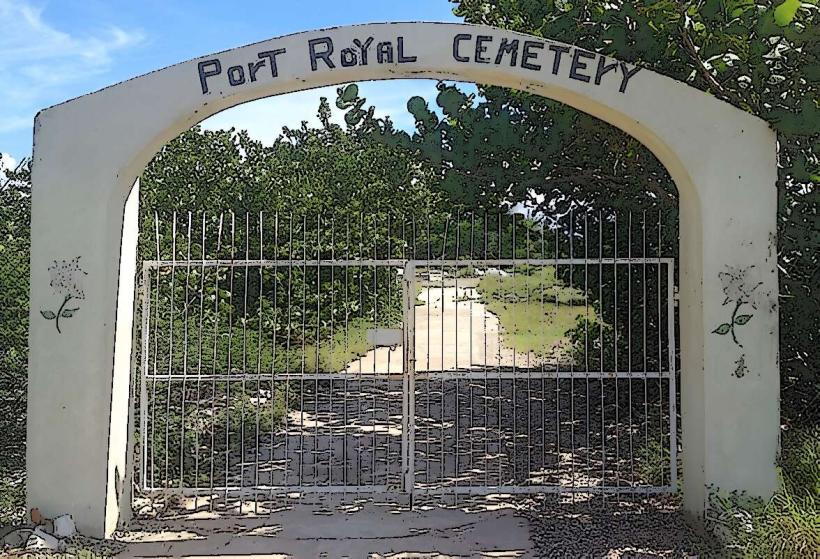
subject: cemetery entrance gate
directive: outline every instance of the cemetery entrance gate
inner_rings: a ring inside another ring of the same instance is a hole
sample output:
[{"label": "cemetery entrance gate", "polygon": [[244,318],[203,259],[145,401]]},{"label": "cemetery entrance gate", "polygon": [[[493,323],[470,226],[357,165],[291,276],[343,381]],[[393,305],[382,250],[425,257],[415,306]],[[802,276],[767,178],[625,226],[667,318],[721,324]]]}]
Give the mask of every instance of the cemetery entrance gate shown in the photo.
[{"label": "cemetery entrance gate", "polygon": [[339,219],[286,215],[175,215],[156,219],[156,259],[143,262],[141,289],[137,484],[142,494],[161,492],[245,501],[296,493],[466,495],[535,493],[644,494],[675,491],[677,474],[674,259],[664,254],[660,219],[644,214],[572,214],[552,226],[517,214],[489,216],[345,216]]}]

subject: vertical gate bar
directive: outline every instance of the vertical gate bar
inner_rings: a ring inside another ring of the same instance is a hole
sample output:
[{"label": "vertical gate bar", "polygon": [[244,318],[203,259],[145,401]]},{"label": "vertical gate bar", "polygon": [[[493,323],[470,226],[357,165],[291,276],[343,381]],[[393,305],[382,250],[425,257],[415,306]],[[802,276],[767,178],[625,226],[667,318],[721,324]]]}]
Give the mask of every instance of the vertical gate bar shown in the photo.
[{"label": "vertical gate bar", "polygon": [[603,315],[604,311],[603,288],[603,212],[599,209],[598,216],[598,249],[599,295],[598,299],[602,315],[602,319],[599,322],[599,355],[600,375],[599,380],[601,397],[601,486],[606,488],[606,458],[605,399],[605,386],[603,373],[605,368],[604,361],[604,344]]},{"label": "vertical gate bar", "polygon": [[[560,501],[562,482],[561,433],[560,406],[561,406],[560,391],[560,377],[556,373],[555,382],[556,391],[555,396],[556,422],[556,462],[558,482],[557,492]],[[558,260],[560,256],[560,218],[556,218],[555,225],[555,247],[554,252],[555,264],[554,272],[556,280],[559,276],[559,267]],[[555,290],[555,308],[556,316],[560,309],[560,304],[558,290]],[[560,360],[556,359],[555,371],[558,373],[560,369]]]},{"label": "vertical gate bar", "polygon": [[[376,367],[375,350],[374,348],[373,371],[373,399],[372,418],[373,437],[372,446],[370,454],[370,484],[375,486],[378,482],[376,479],[376,452],[378,448],[376,433],[378,427],[378,423],[376,410],[378,406],[376,399],[376,385],[378,381],[376,379]],[[373,267],[373,328],[379,328],[379,271],[374,262]],[[378,260],[376,232],[378,231],[378,224],[376,221],[376,213],[371,216],[373,219],[373,261]]]},{"label": "vertical gate bar", "polygon": [[[484,487],[489,486],[490,454],[489,415],[490,396],[489,395],[489,367],[487,347],[487,312],[485,308],[483,312],[482,322],[483,352],[483,364],[484,378],[483,393],[484,395],[482,399],[484,411],[483,423],[484,445],[484,455],[483,459],[484,477]],[[483,219],[483,253],[484,261],[482,265],[485,274],[487,273],[488,267],[487,263],[489,246],[488,245],[489,231],[488,214],[485,209]]]},{"label": "vertical gate bar", "polygon": [[[335,321],[336,299],[335,272],[336,265],[330,266],[330,294],[331,298],[330,311],[330,329],[329,333],[330,347],[330,354],[333,355],[335,348]],[[333,425],[330,421],[328,424],[329,428],[328,459],[328,484],[333,486],[333,466],[334,446],[333,433],[334,429]],[[335,263],[335,215],[331,213],[330,224],[330,260]],[[333,379],[329,379],[328,398],[328,407],[331,418],[333,414],[334,395],[333,391],[334,387]],[[333,374],[340,371],[332,370]],[[344,458],[341,463],[344,467]]]},{"label": "vertical gate bar", "polygon": [[[497,343],[497,369],[498,373],[497,424],[498,452],[498,481],[497,485],[503,485],[503,461],[502,457],[505,453],[503,451],[506,446],[502,423],[503,389],[501,375],[500,375],[502,363],[500,320],[496,333]],[[498,259],[503,258],[503,214],[498,213]],[[503,269],[499,266],[499,270]]]},{"label": "vertical gate bar", "polygon": [[[362,385],[363,364],[361,355],[358,359],[358,383],[357,414],[356,418],[363,428],[365,423],[362,420],[362,400],[364,396]],[[364,266],[360,262],[358,266],[359,282],[359,317],[363,326],[365,322],[364,297]],[[357,467],[356,471],[357,485],[357,493],[363,484],[362,463],[362,451],[364,434],[362,434],[356,446],[357,452]],[[365,222],[364,211],[360,211],[359,236],[359,245],[358,256],[361,260],[364,256]]]},{"label": "vertical gate bar", "polygon": [[[508,478],[512,484],[515,484],[517,479],[517,440],[518,436],[517,429],[517,412],[516,408],[517,402],[517,371],[516,367],[517,355],[515,345],[511,343],[512,347],[512,369],[511,392],[512,414],[512,446],[510,456],[511,470],[508,474]],[[512,266],[512,270],[510,286],[515,297],[516,261],[516,213],[511,213],[511,225],[512,231],[511,238],[512,244],[511,248]]]},{"label": "vertical gate bar", "polygon": [[[176,236],[177,214],[175,210],[172,215],[172,221],[171,259],[172,263],[171,274],[169,322],[168,369],[169,377],[172,373],[174,346],[174,311],[175,303],[174,298],[175,294],[176,248]],[[163,486],[167,491],[170,485],[169,462],[170,417],[171,386],[172,382],[170,380],[166,382],[166,404],[165,427],[164,464],[164,473]]]},{"label": "vertical gate bar", "polygon": [[180,455],[180,472],[179,487],[181,491],[185,487],[184,479],[185,435],[185,412],[188,369],[188,329],[189,305],[188,300],[191,269],[191,237],[192,215],[188,210],[187,231],[186,264],[186,273],[184,295],[183,322],[183,370],[181,416]]},{"label": "vertical gate bar", "polygon": [[[657,297],[657,322],[656,326],[658,341],[658,354],[657,367],[658,371],[662,371],[663,353],[662,330],[662,305],[661,292],[662,280],[661,263],[658,259],[657,268],[657,281],[656,285]],[[658,379],[659,432],[660,444],[661,449],[665,447],[664,434],[663,401],[663,376],[659,374]],[[662,251],[662,235],[661,212],[659,208],[657,225],[658,233],[658,242],[656,252],[656,256],[660,258]],[[664,486],[665,477],[662,469],[661,480],[660,484]]]},{"label": "vertical gate bar", "polygon": [[[263,266],[258,266],[259,278],[257,321],[257,346],[256,365],[255,418],[254,470],[254,513],[258,515],[259,493],[260,437],[260,409],[262,405],[261,379],[262,373],[261,369],[262,355],[262,324],[263,308],[262,304],[263,296]],[[259,252],[259,259],[264,261],[264,238],[263,213],[261,210],[258,214]],[[269,398],[272,413],[274,408],[273,391],[272,385]]]},{"label": "vertical gate bar", "polygon": [[415,483],[415,333],[415,264],[412,260],[405,264],[405,287],[407,292],[406,297],[407,302],[405,324],[405,364],[406,394],[405,398],[406,408],[403,412],[405,427],[403,431],[403,438],[406,445],[404,471],[404,491],[409,493],[412,505]]},{"label": "vertical gate bar", "polygon": [[289,486],[290,473],[292,469],[290,466],[290,441],[291,433],[289,409],[290,403],[290,387],[291,385],[290,374],[292,327],[293,271],[293,213],[289,211],[288,238],[287,285],[287,325],[285,345],[285,372],[286,376],[285,387],[285,392],[286,412],[284,430],[284,466],[283,471],[284,477],[283,486]]},{"label": "vertical gate bar", "polygon": [[430,434],[433,425],[430,401],[430,387],[432,380],[430,366],[430,337],[432,328],[430,328],[430,308],[433,302],[430,299],[430,289],[432,285],[430,270],[432,270],[432,249],[430,235],[430,215],[428,210],[427,217],[427,320],[427,380],[424,381],[427,407],[427,412],[425,418],[424,442],[426,443],[424,456],[425,464],[424,470],[425,474],[425,482],[429,487],[430,481],[430,446],[432,438]]},{"label": "vertical gate bar", "polygon": [[[530,483],[532,476],[532,424],[532,388],[531,384],[532,370],[531,355],[534,353],[528,349],[526,357],[526,407],[527,411],[526,424],[526,436],[527,458],[525,472],[526,478],[523,482]],[[531,261],[529,227],[525,227],[526,238],[525,247],[526,269],[527,278],[525,283],[526,287],[526,304],[528,312],[531,304],[530,297]]]},{"label": "vertical gate bar", "polygon": [[[349,376],[349,367],[344,370],[343,391],[343,457],[342,461],[343,465],[343,483],[344,487],[348,487],[348,470],[349,466],[348,461],[348,406],[347,399],[349,391],[348,374]],[[346,354],[349,349],[349,271],[349,264],[344,267],[345,278],[344,283],[344,326],[345,348]],[[345,248],[346,260],[350,261],[350,215],[346,213],[345,220],[345,233],[346,237]]]},{"label": "vertical gate bar", "polygon": [[321,423],[319,417],[319,382],[318,377],[320,370],[320,348],[321,302],[321,214],[317,214],[316,219],[316,293],[316,315],[315,358],[314,399],[314,418],[313,449],[313,485],[317,485],[319,478],[318,466],[319,468],[319,457],[318,442],[320,435]]},{"label": "vertical gate bar", "polygon": [[[391,408],[390,404],[391,400],[390,394],[391,372],[391,359],[392,349],[388,346],[387,357],[387,366],[385,386],[385,396],[384,400],[386,409],[385,432],[385,485],[390,485],[390,459],[391,455],[390,448],[391,444],[390,427],[390,412]],[[387,296],[388,306],[392,301],[393,267],[384,267],[387,272],[385,280],[387,287]],[[391,212],[388,210],[386,218],[387,224],[387,251],[386,258],[390,260],[393,256],[391,250],[391,237],[392,233],[391,228]],[[393,324],[384,324],[389,328]]]},{"label": "vertical gate bar", "polygon": [[[272,286],[273,294],[272,317],[271,362],[271,371],[270,375],[272,407],[270,431],[269,452],[268,458],[270,475],[269,486],[273,488],[276,484],[274,479],[275,463],[275,433],[276,385],[275,377],[277,352],[276,333],[279,319],[278,300],[278,279],[279,267],[275,265],[272,271]],[[273,256],[274,262],[278,264],[279,256],[279,210],[274,213]],[[283,409],[286,422],[289,404],[285,398]],[[269,495],[269,500],[273,502],[273,490],[271,489]],[[285,458],[285,468],[287,463]]]},{"label": "vertical gate bar", "polygon": [[408,478],[406,486],[410,493],[410,505],[412,509],[415,489],[415,430],[416,426],[415,399],[416,353],[415,347],[416,327],[415,313],[416,281],[416,266],[414,262],[409,269],[410,276],[409,294],[411,306],[409,315],[410,321],[408,327],[410,335],[408,339],[408,392]]},{"label": "vertical gate bar", "polygon": [[[214,504],[214,486],[216,454],[215,448],[216,414],[216,381],[214,377],[212,381],[211,406],[210,455],[209,490],[209,508],[212,512]],[[215,269],[214,326],[213,333],[213,347],[212,370],[213,375],[216,375],[217,369],[217,362],[219,339],[219,269],[217,265]],[[222,237],[224,218],[224,214],[220,213],[219,219],[216,254],[218,258],[221,248]]]},{"label": "vertical gate bar", "polygon": [[[546,369],[546,359],[543,359],[540,365],[542,375],[540,381],[541,405],[540,429],[541,431],[541,474],[542,478],[546,476],[547,470],[547,441],[546,437],[547,423],[546,418],[547,396],[547,385],[545,373]],[[546,218],[542,222],[540,229],[540,257],[542,260],[546,258],[545,245],[545,240]],[[544,279],[544,274],[542,273],[540,284],[540,316],[545,317],[545,309],[544,302],[545,298]]]},{"label": "vertical gate bar", "polygon": [[243,288],[242,345],[242,368],[240,407],[240,473],[239,510],[241,514],[244,503],[244,490],[246,456],[245,447],[246,434],[245,429],[246,424],[245,417],[245,412],[247,397],[247,391],[246,380],[248,373],[248,334],[247,330],[248,314],[249,269],[250,249],[249,239],[250,235],[250,213],[245,211],[245,254]]},{"label": "vertical gate bar", "polygon": [[633,390],[632,376],[632,278],[632,211],[628,213],[627,255],[628,260],[627,269],[628,301],[627,328],[628,349],[627,360],[629,376],[628,381],[629,429],[628,427],[629,441],[630,477],[630,485],[635,486],[635,481],[633,443],[633,414],[632,409],[633,405],[632,388]]},{"label": "vertical gate bar", "polygon": [[[614,316],[613,320],[614,348],[614,372],[619,372],[618,359],[619,354],[618,347],[618,305],[619,301],[618,296],[618,266],[617,262],[618,254],[618,214],[616,209],[614,212],[614,256],[615,262],[613,263],[614,283]],[[615,493],[616,497],[620,502],[620,443],[619,439],[620,429],[620,413],[619,385],[617,375],[614,379],[615,391],[614,389],[615,407],[615,428],[614,432],[615,438]]]},{"label": "vertical gate bar", "polygon": [[308,285],[307,272],[307,214],[303,212],[302,219],[302,316],[300,365],[300,414],[299,437],[299,473],[298,484],[302,489],[304,486],[304,449],[305,425],[304,402],[306,355],[306,349],[307,327],[306,317],[307,305],[306,307]]},{"label": "vertical gate bar", "polygon": [[151,299],[150,276],[150,269],[143,263],[142,280],[142,291],[143,295],[142,308],[142,333],[140,392],[140,424],[141,454],[139,463],[140,467],[141,489],[145,490],[148,485],[147,475],[148,449],[148,399],[147,382],[149,362],[150,326]]},{"label": "vertical gate bar", "polygon": [[[154,294],[156,298],[154,308],[154,344],[153,377],[151,380],[151,432],[150,436],[151,446],[151,481],[150,485],[151,489],[156,489],[156,484],[154,473],[156,466],[156,458],[154,454],[156,450],[156,441],[154,437],[156,429],[157,387],[157,378],[156,378],[159,355],[159,302],[160,280],[160,270],[158,267],[155,272],[157,277],[156,286],[154,290]],[[159,215],[155,210],[154,215],[154,229],[157,253],[157,261],[163,257],[160,252],[159,239]]]},{"label": "vertical gate bar", "polygon": [[[569,366],[570,366],[570,432],[571,454],[570,468],[571,472],[571,487],[576,488],[576,477],[575,466],[576,458],[575,435],[575,398],[574,385],[575,381],[574,374],[574,361],[570,360]],[[573,209],[569,210],[569,225],[568,229],[569,237],[569,255],[571,260],[574,260],[574,229],[575,219]],[[574,262],[568,265],[569,271],[569,284],[570,288],[574,288],[573,279]],[[576,498],[575,492],[571,492],[571,500],[574,505]]]},{"label": "vertical gate bar", "polygon": [[[444,326],[445,304],[444,292],[445,286],[444,280],[447,239],[449,224],[449,213],[445,218],[445,222],[444,233],[442,241],[441,264],[441,274],[440,278],[441,288],[440,292],[441,296],[440,300],[441,318],[440,322],[441,326],[441,341],[440,371],[444,372]],[[445,384],[444,375],[442,375],[440,388],[441,392],[440,401],[440,421],[439,426],[440,444],[439,461],[440,482],[443,486],[446,480],[445,469],[445,431],[444,427],[445,423],[444,415],[445,403]]]},{"label": "vertical gate bar", "polygon": [[649,401],[648,386],[649,382],[647,377],[648,363],[647,304],[648,306],[647,293],[647,268],[646,264],[647,254],[647,243],[646,230],[647,226],[646,217],[646,210],[643,210],[642,215],[642,300],[642,335],[643,361],[644,409],[644,436],[645,434],[644,448],[649,448],[649,434],[648,430],[649,422],[649,414],[648,399]]},{"label": "vertical gate bar", "polygon": [[[458,504],[458,484],[460,469],[460,441],[459,430],[460,426],[459,422],[460,404],[459,381],[458,374],[459,370],[458,357],[458,303],[459,299],[458,288],[458,277],[459,269],[457,262],[453,269],[455,292],[454,314],[455,314],[454,350],[455,366],[455,408],[454,435],[455,441],[454,490],[455,503]],[[456,231],[455,238],[455,251],[454,258],[456,262],[459,260],[460,245],[460,209],[457,209],[456,215],[455,226]]]},{"label": "vertical gate bar", "polygon": [[676,355],[675,322],[674,279],[674,264],[671,259],[667,264],[667,289],[668,353],[669,388],[670,444],[670,485],[675,492],[677,484],[677,416],[676,393]]},{"label": "vertical gate bar", "polygon": [[402,344],[403,348],[402,389],[401,426],[401,488],[403,492],[409,492],[409,487],[407,483],[409,463],[408,423],[409,417],[408,379],[409,365],[409,316],[412,311],[410,307],[410,289],[409,285],[410,279],[408,273],[409,265],[406,261],[404,268],[402,282]]},{"label": "vertical gate bar", "polygon": [[[206,255],[206,213],[202,212],[201,241],[200,248],[201,252],[200,281],[198,289],[199,293],[199,313],[198,322],[197,359],[196,397],[195,420],[195,424],[197,427],[194,431],[195,462],[194,467],[194,489],[199,490],[200,445],[199,441],[200,425],[201,399],[201,385],[203,352],[204,300],[205,263]],[[196,490],[194,500],[194,510],[198,510],[199,491]]]},{"label": "vertical gate bar", "polygon": [[226,377],[226,426],[225,439],[226,443],[225,454],[225,505],[227,508],[229,499],[230,441],[230,409],[231,397],[230,392],[231,382],[230,378],[232,367],[233,333],[233,307],[234,281],[236,238],[236,223],[235,214],[232,210],[230,213],[231,223],[231,239],[230,258],[231,264],[229,274],[229,292],[231,295],[231,301],[228,310],[228,319],[227,323],[228,331],[228,343]]},{"label": "vertical gate bar", "polygon": [[[416,365],[416,291],[416,266],[414,262],[412,272],[412,283],[410,294],[413,307],[411,311],[411,336],[408,347],[411,352],[410,369],[408,376],[408,408],[409,417],[408,440],[408,461],[409,471],[412,476],[409,487],[410,495],[410,509],[414,507],[414,500],[416,465],[415,431],[416,427],[415,399],[416,395],[415,387]],[[418,241],[416,215],[415,212],[412,216],[412,247],[411,256],[413,261],[417,260],[417,245]]]},{"label": "vertical gate bar", "polygon": [[397,484],[401,492],[410,492],[406,483],[409,464],[409,449],[408,440],[409,420],[408,416],[409,404],[408,388],[409,384],[408,379],[409,366],[408,362],[409,350],[409,317],[412,310],[409,286],[407,244],[406,220],[408,216],[402,215],[402,258],[405,262],[402,274],[402,363],[401,374],[402,378],[401,393],[401,460],[399,480]]},{"label": "vertical gate bar", "polygon": [[[406,399],[408,398],[407,387],[405,384],[407,373],[407,352],[408,346],[406,329],[407,331],[408,322],[403,320],[402,328],[405,330],[403,337],[402,374],[402,402],[401,406],[402,420],[402,439],[401,444],[404,444],[404,439],[406,427],[404,420],[406,412]],[[404,261],[405,267],[402,278],[406,281],[406,265],[408,260],[412,258],[409,254],[410,248],[410,240],[408,228],[408,217],[405,213],[401,213],[402,222],[401,227],[401,259]],[[403,474],[404,470],[400,469],[399,477],[397,480],[397,485],[402,491],[404,488],[404,478]],[[408,292],[408,302],[410,305],[408,309],[408,313],[414,313],[415,301],[415,297],[410,297]],[[402,456],[402,461],[404,460],[404,456]],[[402,464],[409,464],[409,460],[408,462]]]},{"label": "vertical gate bar", "polygon": [[[592,475],[591,465],[590,396],[590,375],[589,352],[589,267],[588,219],[589,211],[587,207],[584,213],[584,295],[585,312],[584,333],[584,354],[585,398],[585,433],[586,473],[587,485],[591,485]],[[601,316],[598,320],[602,320]]]},{"label": "vertical gate bar", "polygon": [[[469,445],[469,469],[471,473],[470,485],[473,485],[472,476],[474,472],[474,426],[474,390],[475,384],[473,380],[468,381],[469,389],[469,421],[468,425]],[[474,297],[477,291],[477,287],[473,287],[469,302],[469,351],[468,368],[472,373],[473,365],[473,307]],[[471,210],[470,225],[470,240],[469,261],[475,261],[474,245],[475,213]],[[473,275],[472,281],[475,281],[475,267],[472,265]]]}]

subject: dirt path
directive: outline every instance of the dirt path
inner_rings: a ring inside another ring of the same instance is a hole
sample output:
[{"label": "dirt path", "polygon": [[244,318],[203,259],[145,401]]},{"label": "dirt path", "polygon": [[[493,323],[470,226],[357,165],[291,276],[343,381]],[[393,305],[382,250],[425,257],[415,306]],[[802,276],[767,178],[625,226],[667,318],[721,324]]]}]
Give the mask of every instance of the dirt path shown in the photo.
[{"label": "dirt path", "polygon": [[[415,307],[415,348],[417,372],[462,370],[491,367],[533,367],[539,362],[533,354],[515,353],[503,345],[503,337],[498,317],[489,311],[481,301],[474,287],[460,287],[424,287],[417,298],[424,303]],[[378,347],[348,365],[345,370],[351,374],[359,371],[398,374],[403,373],[403,347],[399,345],[394,347]]]}]

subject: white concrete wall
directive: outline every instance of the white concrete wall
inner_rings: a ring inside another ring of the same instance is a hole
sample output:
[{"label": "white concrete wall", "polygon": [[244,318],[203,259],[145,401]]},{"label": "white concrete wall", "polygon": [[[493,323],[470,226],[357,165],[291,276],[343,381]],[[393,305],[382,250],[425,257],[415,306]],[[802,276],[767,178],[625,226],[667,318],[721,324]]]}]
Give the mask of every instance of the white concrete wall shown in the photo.
[{"label": "white concrete wall", "polygon": [[[681,203],[681,334],[685,504],[695,514],[704,510],[707,484],[765,496],[774,490],[779,411],[777,280],[774,249],[776,208],[775,136],[765,123],[699,91],[647,70],[638,70],[566,45],[487,27],[436,23],[401,23],[344,27],[285,36],[172,66],[42,111],[36,119],[33,177],[31,350],[29,391],[28,502],[49,514],[72,512],[85,534],[110,535],[120,506],[112,486],[115,468],[123,467],[126,448],[123,423],[127,413],[127,384],[123,378],[131,321],[133,240],[137,214],[125,202],[134,181],[160,146],[198,122],[226,108],[258,98],[327,85],[374,79],[420,78],[453,79],[517,88],[553,98],[614,124],[644,143],[667,167],[679,190]],[[54,261],[79,257],[84,271],[85,296],[74,316],[61,322],[62,334],[39,313],[61,299],[50,286],[48,267]],[[711,332],[732,316],[733,304],[726,304],[720,274],[734,268],[745,271],[745,277],[728,285],[729,291],[754,283],[754,306],[743,306],[753,318],[737,330],[738,340]],[[366,65],[341,66],[341,50],[374,37]],[[495,63],[501,41],[518,41],[514,66],[509,51]],[[331,39],[333,69],[320,56],[311,63],[310,46],[322,53]],[[390,42],[394,61],[378,63],[375,48]],[[200,68],[214,70],[218,59],[222,72],[202,82]],[[398,62],[398,37],[402,38],[405,61]],[[272,75],[270,62],[276,49],[277,76]]]}]

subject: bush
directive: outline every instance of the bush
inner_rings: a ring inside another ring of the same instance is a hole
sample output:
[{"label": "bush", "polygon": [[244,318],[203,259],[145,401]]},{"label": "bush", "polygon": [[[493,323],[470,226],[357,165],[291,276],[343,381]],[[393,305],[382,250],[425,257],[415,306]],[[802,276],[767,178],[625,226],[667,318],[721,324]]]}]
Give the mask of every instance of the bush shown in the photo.
[{"label": "bush", "polygon": [[785,486],[793,495],[800,495],[806,493],[816,499],[820,494],[820,426],[815,425],[807,428],[790,430],[783,436],[780,463]]},{"label": "bush", "polygon": [[820,512],[818,508],[818,486],[820,479],[818,472],[818,427],[798,430],[787,433],[783,440],[781,464],[784,484],[780,491],[767,502],[757,499],[748,499],[736,492],[726,496],[714,492],[710,498],[710,507],[707,517],[707,527],[724,540],[727,555],[732,557],[802,559],[816,556],[820,547]]}]

